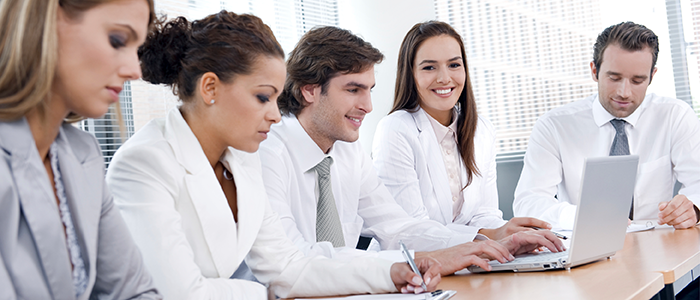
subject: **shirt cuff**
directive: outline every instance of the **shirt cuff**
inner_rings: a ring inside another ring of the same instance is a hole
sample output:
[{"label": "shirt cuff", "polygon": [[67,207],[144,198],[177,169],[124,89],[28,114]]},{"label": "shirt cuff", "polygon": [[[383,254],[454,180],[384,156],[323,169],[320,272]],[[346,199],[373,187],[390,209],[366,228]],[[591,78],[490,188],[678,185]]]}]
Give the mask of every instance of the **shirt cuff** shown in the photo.
[{"label": "shirt cuff", "polygon": [[562,211],[559,220],[559,225],[560,229],[569,230],[573,230],[576,214],[577,206],[573,205],[572,205],[565,207]]}]

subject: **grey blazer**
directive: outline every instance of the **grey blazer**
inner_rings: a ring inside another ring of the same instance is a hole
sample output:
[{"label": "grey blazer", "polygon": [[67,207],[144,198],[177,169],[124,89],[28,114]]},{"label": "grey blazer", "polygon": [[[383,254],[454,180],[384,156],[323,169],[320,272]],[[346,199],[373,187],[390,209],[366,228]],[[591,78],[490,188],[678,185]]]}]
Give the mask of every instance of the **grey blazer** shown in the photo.
[{"label": "grey blazer", "polygon": [[[75,299],[70,263],[63,226],[52,187],[25,118],[11,122],[0,122],[0,299]],[[139,251],[132,239],[104,181],[104,163],[95,138],[90,134],[64,123],[55,142],[58,152],[59,164],[72,217],[89,280],[87,289],[78,299],[121,299],[134,298],[161,299],[145,267]]]}]

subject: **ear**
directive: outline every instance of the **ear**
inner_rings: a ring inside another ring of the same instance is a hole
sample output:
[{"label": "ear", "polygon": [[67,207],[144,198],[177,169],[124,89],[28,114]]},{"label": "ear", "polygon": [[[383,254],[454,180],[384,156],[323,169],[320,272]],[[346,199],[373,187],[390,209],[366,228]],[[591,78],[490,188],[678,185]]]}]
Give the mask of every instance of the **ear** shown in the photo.
[{"label": "ear", "polygon": [[592,61],[591,60],[590,64],[592,79],[596,82],[598,82],[598,73],[597,75],[598,70],[597,70],[594,62]]},{"label": "ear", "polygon": [[306,102],[310,104],[315,102],[320,98],[321,90],[321,86],[319,85],[313,85],[309,84],[302,87],[301,88],[301,92]]},{"label": "ear", "polygon": [[211,72],[207,72],[202,75],[200,79],[198,88],[201,98],[205,105],[213,105],[212,100],[216,99],[217,93],[217,89],[220,85],[220,81],[218,77],[215,73]]},{"label": "ear", "polygon": [[651,84],[653,78],[654,78],[656,71],[657,73],[657,69],[655,66],[652,72],[650,77],[649,84]]}]

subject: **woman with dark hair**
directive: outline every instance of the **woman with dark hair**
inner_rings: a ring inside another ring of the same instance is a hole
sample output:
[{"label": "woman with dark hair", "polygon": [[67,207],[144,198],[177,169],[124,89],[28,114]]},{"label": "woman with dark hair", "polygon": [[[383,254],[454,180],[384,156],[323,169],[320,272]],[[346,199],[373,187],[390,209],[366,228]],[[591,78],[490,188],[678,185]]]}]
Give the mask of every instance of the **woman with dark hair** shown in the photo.
[{"label": "woman with dark hair", "polygon": [[456,231],[474,234],[480,233],[497,240],[523,230],[532,230],[531,227],[551,228],[546,222],[531,218],[514,218],[507,222],[502,219],[502,213],[498,208],[498,198],[496,182],[495,133],[491,122],[477,115],[477,108],[470,82],[465,51],[461,36],[449,25],[437,20],[413,25],[403,40],[399,55],[394,104],[390,114],[379,122],[374,140],[372,154],[375,166],[380,177],[402,207],[415,218],[428,218],[438,221]]},{"label": "woman with dark hair", "polygon": [[[419,278],[405,263],[397,264],[370,257],[345,262],[317,257],[305,257],[286,236],[278,216],[271,210],[262,181],[260,161],[256,152],[260,143],[266,138],[271,125],[280,121],[277,99],[282,91],[285,78],[284,54],[269,27],[256,17],[222,11],[191,23],[182,16],[154,29],[139,52],[145,80],[155,84],[170,84],[182,102],[181,106],[170,111],[167,117],[150,122],[121,147],[112,160],[107,176],[117,204],[143,254],[147,266],[153,275],[156,286],[168,299],[263,299],[267,297],[266,287],[257,282],[231,278],[244,260],[258,280],[282,297],[331,295],[412,290],[422,291]],[[434,289],[439,281],[439,264],[430,259],[419,259],[417,263],[426,274],[427,289]]]},{"label": "woman with dark hair", "polygon": [[153,299],[160,298],[144,265],[142,258],[113,202],[104,180],[104,159],[94,136],[69,124],[83,118],[98,118],[105,114],[113,103],[118,110],[119,94],[125,81],[138,79],[140,75],[136,51],[143,42],[149,26],[155,20],[153,0],[1,0],[0,6],[0,193],[0,299]]}]

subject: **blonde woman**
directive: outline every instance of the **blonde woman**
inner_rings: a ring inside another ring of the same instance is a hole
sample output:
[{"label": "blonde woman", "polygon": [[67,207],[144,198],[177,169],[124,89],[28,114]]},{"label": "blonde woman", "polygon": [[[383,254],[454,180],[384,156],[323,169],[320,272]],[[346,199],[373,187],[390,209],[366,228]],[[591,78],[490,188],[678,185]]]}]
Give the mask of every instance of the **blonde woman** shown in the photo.
[{"label": "blonde woman", "polygon": [[154,21],[152,0],[81,1],[77,0],[2,0],[0,4],[0,179],[0,292],[0,299],[91,299],[160,298],[143,264],[141,256],[109,194],[104,181],[104,163],[95,137],[65,122],[83,117],[98,118],[119,99],[118,95],[125,81],[140,78],[140,72],[136,55],[138,46],[144,41],[149,24]]}]

